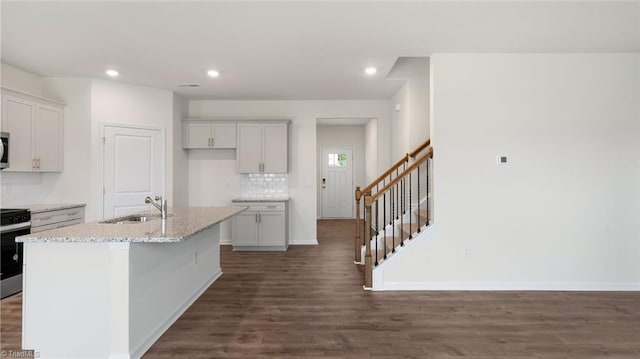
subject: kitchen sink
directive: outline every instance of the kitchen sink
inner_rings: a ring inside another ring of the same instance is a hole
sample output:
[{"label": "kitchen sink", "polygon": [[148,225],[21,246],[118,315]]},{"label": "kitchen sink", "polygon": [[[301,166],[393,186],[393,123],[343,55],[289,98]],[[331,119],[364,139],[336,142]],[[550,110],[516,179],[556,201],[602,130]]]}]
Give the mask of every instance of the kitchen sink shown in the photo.
[{"label": "kitchen sink", "polygon": [[121,217],[116,218],[100,222],[104,224],[131,224],[147,222],[148,221],[159,218],[159,215],[144,214],[146,215],[132,215]]}]

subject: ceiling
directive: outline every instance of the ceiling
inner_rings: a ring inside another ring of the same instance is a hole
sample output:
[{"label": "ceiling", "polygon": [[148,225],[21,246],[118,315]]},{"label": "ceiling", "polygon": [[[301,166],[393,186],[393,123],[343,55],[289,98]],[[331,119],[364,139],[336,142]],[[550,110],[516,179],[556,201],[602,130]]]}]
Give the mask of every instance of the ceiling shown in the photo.
[{"label": "ceiling", "polygon": [[[2,62],[45,76],[104,77],[106,68],[116,68],[120,73],[118,81],[172,90],[192,99],[263,100],[377,100],[389,98],[402,82],[384,78],[398,57],[420,57],[439,52],[640,52],[640,0],[619,2],[573,1],[546,2],[501,1],[497,2],[449,1],[375,2],[295,2],[206,2],[54,2],[1,1]],[[378,66],[377,76],[367,77],[362,70],[367,66]],[[211,68],[219,69],[221,76],[215,79],[208,78],[205,71]],[[177,84],[198,83],[199,88],[181,88]]]}]

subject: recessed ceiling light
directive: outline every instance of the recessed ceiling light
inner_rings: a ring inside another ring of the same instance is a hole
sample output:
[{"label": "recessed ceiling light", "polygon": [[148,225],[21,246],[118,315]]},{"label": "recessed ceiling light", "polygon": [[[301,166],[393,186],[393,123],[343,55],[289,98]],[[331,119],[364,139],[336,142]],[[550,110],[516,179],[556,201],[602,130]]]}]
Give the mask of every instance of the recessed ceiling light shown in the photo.
[{"label": "recessed ceiling light", "polygon": [[219,76],[219,72],[216,70],[208,70],[207,73],[208,76],[214,78],[218,77]]},{"label": "recessed ceiling light", "polygon": [[119,75],[119,72],[117,70],[111,69],[107,69],[105,73],[109,76],[111,77],[115,77]]},{"label": "recessed ceiling light", "polygon": [[377,68],[375,67],[369,67],[365,68],[365,73],[368,75],[375,75],[377,72]]}]

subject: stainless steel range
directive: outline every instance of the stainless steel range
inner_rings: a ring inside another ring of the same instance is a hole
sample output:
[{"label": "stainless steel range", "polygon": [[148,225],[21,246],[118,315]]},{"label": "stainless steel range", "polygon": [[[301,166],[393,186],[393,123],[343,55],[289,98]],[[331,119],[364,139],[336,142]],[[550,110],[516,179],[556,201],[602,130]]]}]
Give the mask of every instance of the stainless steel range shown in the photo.
[{"label": "stainless steel range", "polygon": [[0,228],[1,243],[0,248],[0,265],[1,269],[0,278],[0,297],[4,298],[19,292],[22,290],[23,254],[23,243],[15,243],[15,238],[30,233],[31,225],[31,215],[29,209],[0,209],[0,217],[1,221]]}]

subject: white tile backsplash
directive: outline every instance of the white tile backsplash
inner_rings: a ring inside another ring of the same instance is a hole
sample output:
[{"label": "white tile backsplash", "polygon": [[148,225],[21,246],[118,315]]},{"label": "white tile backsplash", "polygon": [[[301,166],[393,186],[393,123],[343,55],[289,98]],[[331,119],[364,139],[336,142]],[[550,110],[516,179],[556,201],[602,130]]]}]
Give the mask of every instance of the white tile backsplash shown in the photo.
[{"label": "white tile backsplash", "polygon": [[241,197],[280,197],[288,195],[288,174],[281,174],[267,173],[265,174],[241,174]]}]

